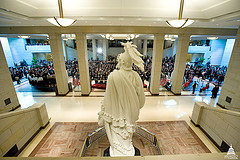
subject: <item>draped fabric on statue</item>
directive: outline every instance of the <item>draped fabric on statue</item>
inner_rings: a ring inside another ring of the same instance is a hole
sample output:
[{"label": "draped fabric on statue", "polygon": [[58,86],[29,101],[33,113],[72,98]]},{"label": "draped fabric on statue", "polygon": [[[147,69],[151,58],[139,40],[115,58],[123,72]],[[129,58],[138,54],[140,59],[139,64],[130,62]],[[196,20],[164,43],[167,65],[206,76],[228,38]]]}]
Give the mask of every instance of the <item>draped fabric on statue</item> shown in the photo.
[{"label": "draped fabric on statue", "polygon": [[[99,113],[99,124],[101,125],[105,124],[105,126],[110,144],[112,149],[122,154],[129,155],[128,151],[132,152],[133,148],[132,143],[132,135],[135,130],[135,124],[139,117],[139,110],[143,107],[145,100],[145,96],[144,94],[142,81],[140,77],[137,72],[130,70],[114,70],[108,77],[106,93],[104,99],[101,110]],[[109,129],[111,130],[107,130],[107,126]]]}]

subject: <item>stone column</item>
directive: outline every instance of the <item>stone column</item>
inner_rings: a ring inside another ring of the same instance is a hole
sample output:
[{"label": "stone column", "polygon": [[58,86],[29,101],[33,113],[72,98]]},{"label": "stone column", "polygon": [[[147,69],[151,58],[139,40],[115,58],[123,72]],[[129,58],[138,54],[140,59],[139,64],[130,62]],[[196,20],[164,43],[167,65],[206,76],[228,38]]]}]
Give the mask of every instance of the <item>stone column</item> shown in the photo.
[{"label": "stone column", "polygon": [[50,43],[52,58],[53,56],[53,63],[55,74],[57,86],[58,91],[58,95],[65,95],[69,92],[68,83],[68,78],[65,66],[64,56],[62,43],[62,39],[61,34],[49,34]]},{"label": "stone column", "polygon": [[147,39],[144,39],[143,48],[143,55],[146,56],[147,56]]},{"label": "stone column", "polygon": [[103,41],[103,60],[106,61],[107,57],[107,40],[105,38]]},{"label": "stone column", "polygon": [[153,54],[152,63],[151,77],[150,86],[150,93],[153,95],[159,95],[160,80],[162,64],[163,51],[164,39],[164,34],[156,34],[155,33],[154,38]]},{"label": "stone column", "polygon": [[137,39],[136,38],[132,40],[133,44],[137,46]]},{"label": "stone column", "polygon": [[96,60],[97,58],[97,54],[96,43],[96,39],[92,39],[92,46],[93,56],[93,60]]},{"label": "stone column", "polygon": [[187,58],[189,44],[190,36],[189,34],[180,35],[178,36],[177,47],[176,55],[175,59],[174,70],[172,74],[172,86],[171,90],[174,94],[179,95],[181,94],[181,90],[183,81],[183,78],[185,70]]},{"label": "stone column", "polygon": [[218,103],[221,106],[230,110],[238,111],[239,113],[240,109],[240,92],[239,88],[240,80],[240,71],[239,67],[240,57],[240,28],[239,26],[238,31],[236,37],[236,38],[232,52],[228,67],[225,77],[224,81],[219,98]]},{"label": "stone column", "polygon": [[176,49],[177,40],[176,38],[172,45],[171,57],[173,57],[175,55]]},{"label": "stone column", "polygon": [[137,42],[137,48],[140,53],[142,53],[142,39],[138,39]]},{"label": "stone column", "polygon": [[64,41],[64,45],[65,55],[65,60],[68,61],[68,55],[67,50],[66,41],[64,39],[63,43]]},{"label": "stone column", "polygon": [[20,105],[18,99],[13,83],[6,59],[4,53],[3,48],[1,43],[0,46],[0,83],[0,89],[1,87],[0,94],[0,113],[8,112],[9,111],[16,108],[20,107]]},{"label": "stone column", "polygon": [[77,53],[78,59],[79,72],[80,76],[80,80],[81,90],[82,96],[88,96],[90,94],[91,90],[90,82],[89,71],[88,60],[87,47],[87,43],[86,36],[85,34],[77,33],[76,36]]}]

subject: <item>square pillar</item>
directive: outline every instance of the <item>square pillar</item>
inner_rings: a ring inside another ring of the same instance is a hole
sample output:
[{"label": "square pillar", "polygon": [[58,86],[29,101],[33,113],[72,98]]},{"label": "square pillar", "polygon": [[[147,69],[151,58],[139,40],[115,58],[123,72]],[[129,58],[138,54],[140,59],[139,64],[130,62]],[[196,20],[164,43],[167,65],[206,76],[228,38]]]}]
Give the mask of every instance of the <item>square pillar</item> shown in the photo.
[{"label": "square pillar", "polygon": [[150,93],[153,95],[159,95],[160,80],[162,64],[163,51],[164,39],[164,34],[156,34],[155,33],[154,38],[153,54],[152,63],[151,77],[150,86]]},{"label": "square pillar", "polygon": [[230,110],[237,111],[239,112],[240,110],[240,90],[239,86],[240,80],[240,71],[239,67],[240,57],[240,28],[239,26],[232,52],[228,67],[225,77],[222,87],[220,95],[218,100],[218,104],[221,106]]},{"label": "square pillar", "polygon": [[97,54],[96,43],[96,39],[92,39],[92,48],[93,56],[93,60],[96,60],[97,58]]},{"label": "square pillar", "polygon": [[11,75],[9,71],[8,65],[4,54],[3,48],[1,42],[0,45],[0,65],[0,86],[1,90],[0,91],[0,113],[2,113],[7,112],[16,108],[20,107],[20,106],[16,92],[12,81]]},{"label": "square pillar", "polygon": [[177,42],[178,38],[177,40],[176,38],[172,46],[171,57],[172,57],[176,54]]},{"label": "square pillar", "polygon": [[67,47],[65,39],[63,42],[64,42],[64,46],[65,54],[65,60],[68,61],[68,58]]},{"label": "square pillar", "polygon": [[108,40],[106,39],[104,39],[103,42],[103,60],[106,61],[107,57],[107,44]]},{"label": "square pillar", "polygon": [[147,56],[147,39],[144,39],[143,48],[143,55],[146,56]]},{"label": "square pillar", "polygon": [[171,90],[175,95],[179,95],[181,94],[181,90],[183,81],[183,78],[185,70],[187,58],[189,44],[190,36],[189,34],[178,35],[177,45],[176,58],[175,56],[174,70],[172,74],[172,86]]},{"label": "square pillar", "polygon": [[82,96],[88,96],[90,94],[91,90],[90,82],[89,71],[88,60],[87,47],[87,43],[86,36],[85,34],[77,33],[76,36],[77,53],[78,59],[79,72],[80,76],[80,80],[81,90]]},{"label": "square pillar", "polygon": [[57,87],[58,93],[58,95],[62,96],[67,94],[69,92],[68,83],[68,78],[66,70],[64,56],[62,43],[62,39],[61,34],[49,34],[50,43],[51,51],[53,59],[53,63],[55,74]]}]

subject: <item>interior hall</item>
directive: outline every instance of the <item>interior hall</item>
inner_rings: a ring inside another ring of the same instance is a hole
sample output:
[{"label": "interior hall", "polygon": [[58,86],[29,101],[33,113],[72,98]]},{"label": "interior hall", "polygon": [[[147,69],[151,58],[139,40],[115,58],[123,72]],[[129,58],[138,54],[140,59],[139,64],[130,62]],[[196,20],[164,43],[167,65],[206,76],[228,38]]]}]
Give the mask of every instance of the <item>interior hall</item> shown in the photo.
[{"label": "interior hall", "polygon": [[[148,1],[102,0],[83,1],[73,0],[32,1],[28,0],[0,0],[0,141],[0,159],[37,159],[87,159],[91,160],[95,159],[158,160],[164,159],[193,160],[210,160],[238,159],[240,154],[240,94],[239,90],[240,74],[239,66],[240,58],[240,2],[236,0],[204,0],[200,1],[192,0],[152,0]],[[124,149],[127,139],[133,147],[134,154],[122,157],[114,156],[114,147],[120,147],[119,153],[124,154],[131,149]],[[124,138],[118,146],[113,143],[114,133],[119,136],[130,132],[130,138]],[[137,85],[137,80],[127,74],[131,72],[139,78],[140,90],[136,89]],[[129,124],[127,117],[138,120]],[[137,101],[133,94],[140,97]],[[132,106],[131,110],[127,110],[128,105]],[[136,108],[136,104],[144,104]],[[108,106],[112,107],[108,113]],[[134,128],[130,131],[129,126]]]}]

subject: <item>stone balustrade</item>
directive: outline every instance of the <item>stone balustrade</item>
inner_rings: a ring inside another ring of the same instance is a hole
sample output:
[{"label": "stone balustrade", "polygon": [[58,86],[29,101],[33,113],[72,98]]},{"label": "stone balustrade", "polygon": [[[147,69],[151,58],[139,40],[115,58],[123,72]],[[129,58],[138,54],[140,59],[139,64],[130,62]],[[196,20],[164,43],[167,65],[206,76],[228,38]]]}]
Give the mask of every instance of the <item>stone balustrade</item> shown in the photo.
[{"label": "stone balustrade", "polygon": [[214,141],[218,148],[223,149],[225,143],[229,146],[233,145],[234,150],[239,152],[240,150],[240,119],[240,112],[223,109],[214,107],[210,107],[210,106],[203,102],[195,102],[194,107],[191,118],[193,122],[197,125]]},{"label": "stone balustrade", "polygon": [[2,155],[7,155],[18,154],[25,145],[39,132],[41,128],[43,128],[49,123],[49,119],[45,104],[46,103],[35,103],[35,104],[25,109],[0,114],[0,157],[4,156]]}]

